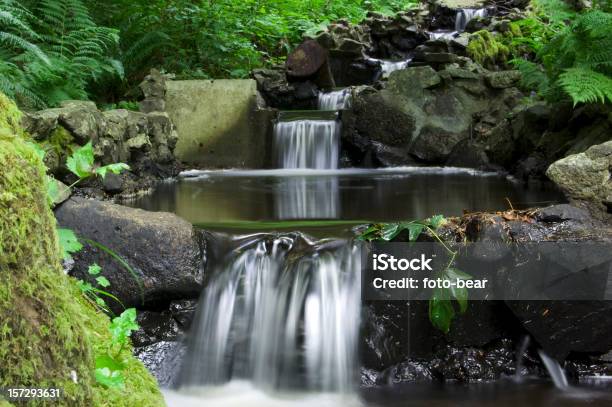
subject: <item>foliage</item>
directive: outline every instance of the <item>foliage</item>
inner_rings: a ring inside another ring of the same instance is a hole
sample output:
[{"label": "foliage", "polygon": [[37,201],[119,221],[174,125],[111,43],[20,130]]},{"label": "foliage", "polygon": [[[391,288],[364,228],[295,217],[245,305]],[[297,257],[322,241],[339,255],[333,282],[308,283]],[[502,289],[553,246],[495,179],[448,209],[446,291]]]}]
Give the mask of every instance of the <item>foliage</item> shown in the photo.
[{"label": "foliage", "polygon": [[569,97],[575,103],[599,103],[612,102],[612,14],[609,8],[590,9],[578,14],[569,9],[565,3],[560,0],[539,0],[536,4],[544,11],[547,18],[545,22],[540,14],[539,24],[532,23],[539,28],[532,31],[538,34],[532,38],[535,43],[541,34],[548,42],[541,46],[534,46],[535,61],[531,61],[527,58],[515,58],[512,62],[523,74],[523,86],[536,90],[547,99],[553,101]]},{"label": "foliage", "polygon": [[125,378],[123,372],[126,369],[125,350],[130,345],[129,338],[132,332],[140,328],[136,322],[136,310],[133,308],[125,310],[120,316],[114,318],[109,328],[112,340],[107,349],[96,357],[96,364],[95,375],[96,381],[106,387],[113,388],[123,388],[125,385]]},{"label": "foliage", "polygon": [[110,57],[118,43],[119,38],[116,30],[96,25],[92,19],[82,0],[46,0],[34,1],[0,0],[0,90],[25,107],[38,108],[55,105],[64,99],[87,99],[89,86],[111,77],[122,77],[123,69],[120,63]]},{"label": "foliage", "polygon": [[[102,387],[94,381],[95,360],[94,356],[109,348],[112,338],[107,317],[99,313],[80,294],[75,281],[62,273],[55,219],[45,199],[45,169],[40,156],[12,125],[17,108],[0,94],[0,187],[0,343],[0,387],[12,386],[62,388],[62,405],[105,406],[162,406],[163,399],[154,380],[143,365],[131,354],[130,346],[125,347],[121,356],[126,365],[124,371],[125,385],[123,389]],[[32,400],[29,405],[48,405],[45,401]]]},{"label": "foliage", "polygon": [[153,66],[177,74],[179,78],[239,78],[248,76],[252,69],[282,60],[293,46],[300,42],[303,34],[314,32],[333,20],[344,19],[354,22],[361,21],[369,10],[390,14],[414,5],[417,0],[248,0],[240,1],[230,0],[200,1],[186,0],[115,0],[107,2],[86,1],[99,24],[119,28],[121,37],[119,58],[125,68],[128,90],[141,80]]},{"label": "foliage", "polygon": [[[427,232],[441,244],[450,255],[450,260],[445,268],[438,272],[435,279],[448,280],[454,283],[457,279],[466,280],[472,279],[470,275],[457,269],[454,265],[457,252],[452,250],[441,238],[435,230],[446,223],[446,219],[441,215],[437,215],[422,221],[414,221],[391,223],[381,223],[371,225],[357,236],[359,240],[370,241],[391,241],[399,236],[403,232],[407,232],[408,242],[414,242],[418,240],[422,233]],[[449,289],[440,287],[433,289],[429,302],[429,318],[432,325],[443,332],[448,333],[456,313],[453,303],[453,299],[458,303],[460,313],[466,312],[468,304],[468,288],[461,288],[451,285]]]},{"label": "foliage", "polygon": [[95,166],[92,142],[90,141],[84,146],[76,150],[73,155],[68,158],[66,164],[68,169],[79,178],[73,185],[87,178],[94,176],[100,176],[103,180],[109,171],[115,174],[119,174],[124,170],[129,170],[130,167],[124,163],[114,163],[104,166]]}]

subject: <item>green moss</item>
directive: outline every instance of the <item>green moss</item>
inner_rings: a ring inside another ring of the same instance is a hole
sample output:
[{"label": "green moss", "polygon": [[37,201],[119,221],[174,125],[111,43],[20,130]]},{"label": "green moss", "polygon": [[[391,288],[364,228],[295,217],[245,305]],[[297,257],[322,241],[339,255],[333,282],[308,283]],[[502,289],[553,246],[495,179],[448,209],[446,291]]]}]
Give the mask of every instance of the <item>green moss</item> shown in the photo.
[{"label": "green moss", "polygon": [[510,51],[508,47],[496,39],[494,35],[487,30],[482,30],[474,33],[470,36],[467,51],[469,56],[474,60],[484,66],[490,68],[498,64],[502,64],[506,63],[510,54]]},{"label": "green moss", "polygon": [[0,114],[0,170],[0,362],[0,387],[11,386],[60,387],[63,392],[62,401],[53,405],[84,406],[159,406],[164,404],[156,383],[141,364],[126,351],[128,361],[125,390],[108,390],[96,384],[93,377],[95,352],[108,348],[110,338],[108,317],[99,313],[83,298],[73,279],[64,275],[61,269],[55,219],[47,205],[44,179],[45,169],[43,163],[30,146],[25,143],[18,125],[19,111],[0,93],[0,104],[3,108]]}]

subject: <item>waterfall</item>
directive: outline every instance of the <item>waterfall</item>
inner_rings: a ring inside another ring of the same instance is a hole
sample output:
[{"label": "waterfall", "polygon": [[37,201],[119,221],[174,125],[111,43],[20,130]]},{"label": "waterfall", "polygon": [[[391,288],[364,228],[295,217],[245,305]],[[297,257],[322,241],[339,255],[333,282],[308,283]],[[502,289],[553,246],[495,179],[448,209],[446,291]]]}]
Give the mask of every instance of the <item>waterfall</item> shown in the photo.
[{"label": "waterfall", "polygon": [[412,60],[412,58],[407,59],[398,61],[392,61],[380,59],[372,58],[368,58],[368,60],[380,63],[382,74],[382,78],[388,78],[391,73],[395,71],[407,68],[409,64]]},{"label": "waterfall", "polygon": [[455,19],[455,30],[459,32],[463,32],[467,25],[470,20],[476,17],[487,17],[487,8],[482,9],[461,9],[457,11]]},{"label": "waterfall", "polygon": [[350,108],[351,94],[351,88],[347,88],[328,92],[320,92],[318,96],[318,110],[340,110]]},{"label": "waterfall", "polygon": [[340,123],[336,120],[307,120],[280,121],[274,125],[274,140],[278,164],[281,168],[294,169],[300,168],[323,169],[336,169],[338,165],[339,151]]},{"label": "waterfall", "polygon": [[357,247],[340,240],[329,240],[314,242],[299,233],[280,235],[255,235],[239,239],[218,262],[202,295],[189,349],[181,375],[181,387],[221,384],[236,379],[247,379],[260,389],[296,389],[348,393],[353,389],[356,375],[357,343],[359,325],[360,301],[359,256]]},{"label": "waterfall", "polygon": [[560,365],[558,361],[549,357],[544,351],[540,350],[538,352],[540,357],[553,381],[555,387],[561,390],[565,390],[569,387],[567,378],[563,369]]}]

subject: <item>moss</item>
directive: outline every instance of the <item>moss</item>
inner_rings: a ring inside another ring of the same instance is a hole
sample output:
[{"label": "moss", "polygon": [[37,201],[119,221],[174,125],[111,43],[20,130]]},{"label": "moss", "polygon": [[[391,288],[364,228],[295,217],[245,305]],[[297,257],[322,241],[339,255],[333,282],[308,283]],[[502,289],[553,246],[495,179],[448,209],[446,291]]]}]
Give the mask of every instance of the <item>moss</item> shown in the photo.
[{"label": "moss", "polygon": [[470,36],[467,51],[469,56],[477,62],[486,67],[491,68],[498,64],[504,64],[508,59],[510,52],[508,47],[496,39],[494,35],[487,30],[482,30],[474,33]]},{"label": "moss", "polygon": [[[11,386],[60,387],[64,393],[60,402],[53,405],[86,406],[157,406],[165,404],[154,380],[140,363],[126,351],[125,358],[129,358],[125,390],[109,390],[97,385],[93,377],[95,353],[109,347],[108,317],[98,313],[83,298],[74,280],[63,274],[60,262],[55,220],[46,203],[45,169],[42,162],[31,147],[25,143],[17,126],[18,110],[0,93],[0,104],[3,108],[0,114],[0,172],[0,362],[0,387]],[[43,405],[34,401],[31,405]]]}]

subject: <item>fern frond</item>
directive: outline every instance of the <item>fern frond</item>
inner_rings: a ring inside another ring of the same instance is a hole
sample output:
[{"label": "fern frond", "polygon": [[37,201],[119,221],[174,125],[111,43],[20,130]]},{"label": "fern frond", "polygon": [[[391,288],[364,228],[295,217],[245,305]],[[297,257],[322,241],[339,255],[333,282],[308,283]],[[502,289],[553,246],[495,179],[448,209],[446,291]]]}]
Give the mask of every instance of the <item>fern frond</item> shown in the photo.
[{"label": "fern frond", "polygon": [[572,99],[575,105],[579,103],[605,103],[607,101],[612,102],[612,78],[592,70],[580,67],[566,69],[559,77],[559,82],[562,88]]}]

